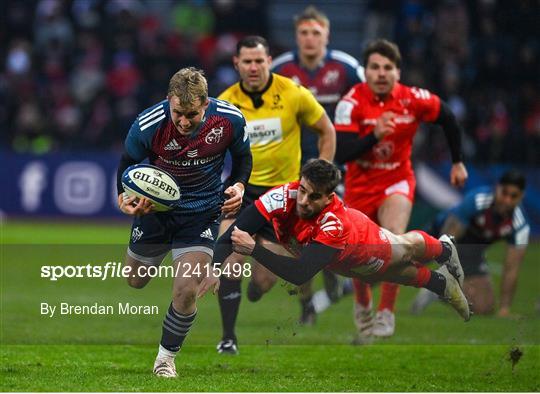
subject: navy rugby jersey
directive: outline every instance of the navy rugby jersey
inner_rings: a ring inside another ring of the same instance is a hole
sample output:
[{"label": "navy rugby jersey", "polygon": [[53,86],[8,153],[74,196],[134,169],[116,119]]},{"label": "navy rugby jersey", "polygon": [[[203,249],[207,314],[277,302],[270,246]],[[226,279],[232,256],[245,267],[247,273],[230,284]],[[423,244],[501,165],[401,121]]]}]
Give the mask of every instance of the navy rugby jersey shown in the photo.
[{"label": "navy rugby jersey", "polygon": [[125,149],[130,157],[138,161],[148,158],[150,163],[166,171],[174,177],[180,186],[181,203],[177,211],[195,213],[217,209],[224,200],[221,176],[227,149],[233,157],[249,154],[250,148],[249,141],[245,132],[245,119],[238,109],[227,102],[209,97],[209,105],[205,112],[205,116],[198,129],[188,136],[184,136],[179,133],[171,120],[168,100],[163,101],[141,112],[133,123],[125,140]]},{"label": "navy rugby jersey", "polygon": [[[272,71],[276,73],[292,79],[312,92],[316,99],[324,108],[329,118],[333,121],[336,106],[342,96],[348,92],[350,88],[356,84],[364,81],[364,69],[355,58],[344,52],[337,50],[328,50],[326,55],[316,69],[310,70],[303,67],[300,63],[298,51],[289,51],[279,56],[273,60]],[[318,157],[318,136],[307,127],[303,126],[301,139],[302,153],[302,163],[311,158]]]},{"label": "navy rugby jersey", "polygon": [[337,50],[328,50],[325,57],[317,69],[313,70],[309,70],[301,66],[297,51],[289,51],[279,56],[273,60],[272,71],[292,79],[299,84],[307,88],[313,93],[317,100],[325,109],[330,119],[333,119],[336,105],[344,94],[346,94],[353,85],[364,81],[364,69],[355,58],[344,52]]},{"label": "navy rugby jersey", "polygon": [[462,202],[451,209],[440,214],[437,218],[435,226],[439,231],[449,214],[451,214],[459,219],[462,224],[466,226],[466,230],[464,234],[457,242],[463,244],[482,244],[486,246],[501,239],[505,239],[508,243],[518,247],[526,247],[528,243],[529,237],[530,227],[524,212],[521,206],[517,206],[514,210],[513,214],[508,217],[503,217],[493,210],[494,191],[493,187],[486,186],[475,189],[466,194]]}]

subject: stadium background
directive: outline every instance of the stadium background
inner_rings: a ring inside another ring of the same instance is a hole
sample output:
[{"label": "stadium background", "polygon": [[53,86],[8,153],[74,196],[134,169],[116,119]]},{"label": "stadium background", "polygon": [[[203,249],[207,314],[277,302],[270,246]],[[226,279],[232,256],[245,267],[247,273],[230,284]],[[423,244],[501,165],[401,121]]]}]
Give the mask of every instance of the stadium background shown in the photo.
[{"label": "stadium background", "polygon": [[[51,301],[74,297],[79,301],[152,300],[165,308],[170,283],[163,279],[141,292],[134,292],[119,280],[47,282],[38,277],[39,266],[46,263],[72,264],[121,260],[129,234],[129,222],[116,208],[115,171],[124,138],[137,112],[164,98],[170,76],[184,65],[204,68],[212,97],[238,79],[230,61],[238,38],[250,33],[268,37],[273,56],[295,47],[292,15],[313,3],[331,19],[330,47],[344,50],[361,60],[362,47],[370,38],[385,37],[398,42],[403,56],[402,82],[428,88],[446,99],[465,129],[464,150],[470,177],[465,190],[494,181],[505,168],[518,167],[528,174],[525,208],[532,225],[533,237],[540,235],[540,128],[538,3],[534,1],[505,2],[493,0],[469,1],[290,1],[218,0],[214,1],[62,0],[4,1],[0,19],[0,156],[1,202],[0,207],[2,255],[2,391],[31,390],[176,389],[146,381],[140,386],[127,386],[98,368],[97,373],[106,375],[112,386],[68,366],[58,357],[45,358],[44,353],[64,354],[83,348],[88,359],[81,358],[91,370],[92,354],[107,358],[110,349],[84,348],[87,344],[140,344],[135,361],[126,349],[116,350],[126,358],[114,361],[120,370],[134,362],[139,374],[146,374],[148,359],[152,359],[161,316],[149,318],[47,320],[35,311],[44,297]],[[224,390],[327,390],[449,390],[476,387],[496,391],[538,391],[539,383],[533,372],[539,365],[540,322],[534,305],[540,295],[539,246],[534,238],[522,272],[514,309],[525,318],[515,321],[478,317],[474,326],[448,322],[450,312],[437,305],[429,315],[415,318],[406,312],[414,291],[403,291],[398,304],[398,332],[383,348],[366,348],[363,358],[400,371],[404,367],[389,360],[404,360],[401,345],[420,346],[414,350],[428,359],[403,361],[443,379],[441,385],[393,385],[373,371],[363,377],[374,386],[362,386],[344,369],[341,385],[304,385],[305,375],[322,382],[324,372],[310,376],[313,366],[287,352],[319,357],[314,349],[268,351],[268,344],[308,345],[321,344],[338,346],[320,351],[340,367],[339,354],[357,357],[360,350],[340,347],[353,333],[349,301],[342,302],[323,314],[315,330],[305,330],[296,326],[297,307],[283,291],[273,291],[264,305],[243,303],[239,326],[245,356],[254,355],[273,364],[282,363],[290,378],[258,376],[239,360],[223,366],[206,349],[220,337],[216,301],[206,298],[200,306],[202,314],[186,345],[194,347],[194,363],[208,364],[213,371],[230,368],[246,380],[245,386],[186,386],[193,389]],[[411,226],[425,225],[436,212],[459,200],[461,193],[448,186],[449,157],[442,131],[423,126],[415,141],[414,161],[418,176],[418,191]],[[473,371],[465,380],[444,368],[431,370],[430,357],[442,357],[433,345],[455,344],[447,359],[464,366],[460,353],[466,352]],[[527,345],[521,375],[508,372],[504,358],[509,346]],[[497,282],[504,250],[499,246],[489,253]],[[59,366],[65,366],[64,375],[76,374],[71,386],[57,375]],[[23,384],[18,372],[29,373],[31,383]],[[268,387],[256,380],[274,379],[276,387]],[[300,380],[292,371],[291,365],[304,371]],[[470,344],[486,345],[467,354]],[[492,357],[483,371],[474,369]],[[39,336],[33,333],[36,321],[40,328]],[[47,346],[41,351],[27,344]],[[331,362],[319,366],[332,370]],[[284,314],[276,320],[275,309]],[[29,362],[18,361],[22,353]],[[77,386],[77,378],[88,384]]]}]

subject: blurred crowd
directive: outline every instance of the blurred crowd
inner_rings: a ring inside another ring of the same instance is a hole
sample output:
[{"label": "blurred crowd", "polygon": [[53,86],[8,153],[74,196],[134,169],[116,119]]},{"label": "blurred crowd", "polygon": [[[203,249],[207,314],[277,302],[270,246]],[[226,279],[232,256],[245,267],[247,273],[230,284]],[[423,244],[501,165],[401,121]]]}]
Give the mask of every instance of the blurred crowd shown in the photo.
[{"label": "blurred crowd", "polygon": [[[210,94],[215,96],[238,79],[230,61],[238,38],[247,34],[260,34],[272,40],[266,2],[253,0],[197,0],[185,1],[163,0],[53,0],[13,1],[4,2],[0,28],[2,68],[0,74],[0,143],[15,151],[40,153],[59,150],[82,149],[89,150],[120,149],[125,135],[138,112],[164,98],[169,77],[181,67],[191,65],[204,69],[209,79]],[[402,74],[405,83],[429,88],[448,101],[466,130],[465,149],[468,159],[480,162],[516,162],[533,165],[540,164],[540,145],[539,46],[537,25],[540,15],[536,1],[503,2],[494,0],[465,1],[453,0],[440,2],[379,0],[366,2],[364,40],[380,36],[392,39],[400,45],[404,59]],[[444,140],[436,133],[422,133],[418,155],[436,161],[446,149]]]},{"label": "blurred crowd", "polygon": [[[519,0],[510,2],[493,0],[464,1],[450,0],[437,2],[380,0],[371,2],[370,13],[367,18],[366,39],[381,36],[393,37],[400,47],[404,59],[401,79],[408,84],[429,88],[448,102],[466,131],[464,149],[468,159],[483,163],[508,162],[540,165],[540,76],[538,25],[540,18],[540,4],[536,1]],[[445,140],[438,133],[425,133],[418,153],[433,160],[443,156],[446,149]]]}]

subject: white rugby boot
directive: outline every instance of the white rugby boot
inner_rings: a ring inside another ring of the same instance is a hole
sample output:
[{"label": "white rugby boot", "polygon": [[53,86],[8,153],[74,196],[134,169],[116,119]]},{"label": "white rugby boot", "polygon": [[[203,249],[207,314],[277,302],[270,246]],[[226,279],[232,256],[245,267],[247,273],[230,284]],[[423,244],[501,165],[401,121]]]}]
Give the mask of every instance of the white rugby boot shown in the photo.
[{"label": "white rugby boot", "polygon": [[388,309],[383,309],[382,311],[378,311],[375,316],[374,324],[373,329],[373,335],[377,337],[390,337],[394,334],[395,330],[395,316],[393,312]]},{"label": "white rugby boot", "polygon": [[464,274],[459,258],[457,250],[455,243],[454,237],[450,236],[446,234],[441,235],[438,240],[449,246],[451,250],[451,255],[447,260],[442,263],[447,267],[449,272],[456,278],[458,282],[460,287],[463,288],[464,278]]},{"label": "white rugby boot", "polygon": [[439,273],[445,277],[446,281],[446,285],[442,299],[451,305],[465,321],[469,320],[471,316],[470,306],[467,299],[464,294],[458,282],[454,276],[450,273],[446,265],[444,265],[435,271]]},{"label": "white rugby boot", "polygon": [[156,358],[154,365],[153,373],[158,377],[173,378],[177,378],[177,373],[176,371],[174,358]]},{"label": "white rugby boot", "polygon": [[357,332],[352,342],[353,345],[362,345],[371,343],[373,340],[372,334],[373,326],[373,316],[371,304],[366,307],[358,303],[354,302],[354,321],[357,328]]}]

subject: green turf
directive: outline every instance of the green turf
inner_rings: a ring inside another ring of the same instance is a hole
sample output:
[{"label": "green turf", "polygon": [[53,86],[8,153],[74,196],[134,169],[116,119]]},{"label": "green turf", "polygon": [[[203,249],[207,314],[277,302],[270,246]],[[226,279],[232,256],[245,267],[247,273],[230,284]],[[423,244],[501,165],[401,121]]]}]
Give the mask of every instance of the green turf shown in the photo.
[{"label": "green turf", "polygon": [[[240,357],[218,357],[214,347],[220,336],[220,324],[217,302],[213,296],[207,296],[198,304],[199,314],[178,362],[181,379],[170,381],[155,379],[149,374],[159,338],[162,316],[170,300],[171,279],[155,279],[143,290],[130,289],[122,279],[63,279],[53,282],[40,277],[40,267],[46,264],[103,264],[108,261],[122,261],[129,230],[128,224],[90,225],[8,222],[1,227],[1,308],[0,331],[2,366],[1,391],[328,391],[538,391],[540,359],[540,317],[535,308],[540,292],[540,245],[532,245],[524,262],[513,310],[520,318],[475,317],[468,323],[463,323],[452,310],[441,304],[433,305],[423,316],[413,316],[407,311],[416,289],[402,288],[397,305],[398,318],[396,336],[367,347],[347,346],[354,333],[350,295],[319,316],[316,327],[300,327],[296,322],[299,310],[297,301],[286,292],[289,286],[280,283],[258,303],[242,302],[238,325],[241,353]],[[148,316],[41,316],[39,307],[42,302],[57,304],[61,302],[115,304],[119,302],[158,305],[160,314]],[[504,248],[500,245],[490,250],[489,257],[494,273],[498,272]],[[507,356],[513,346],[521,347],[525,354],[513,371]]]},{"label": "green turf", "polygon": [[186,346],[177,362],[180,379],[166,380],[153,377],[149,370],[154,358],[154,347],[146,346],[60,345],[24,346],[9,346],[2,351],[2,391],[262,391],[480,391],[538,391],[540,387],[537,379],[539,351],[538,347],[524,347],[522,360],[512,369],[507,346],[405,346],[395,345],[356,347],[339,345],[325,346],[244,346],[240,356],[217,356],[211,348],[200,346]]}]

